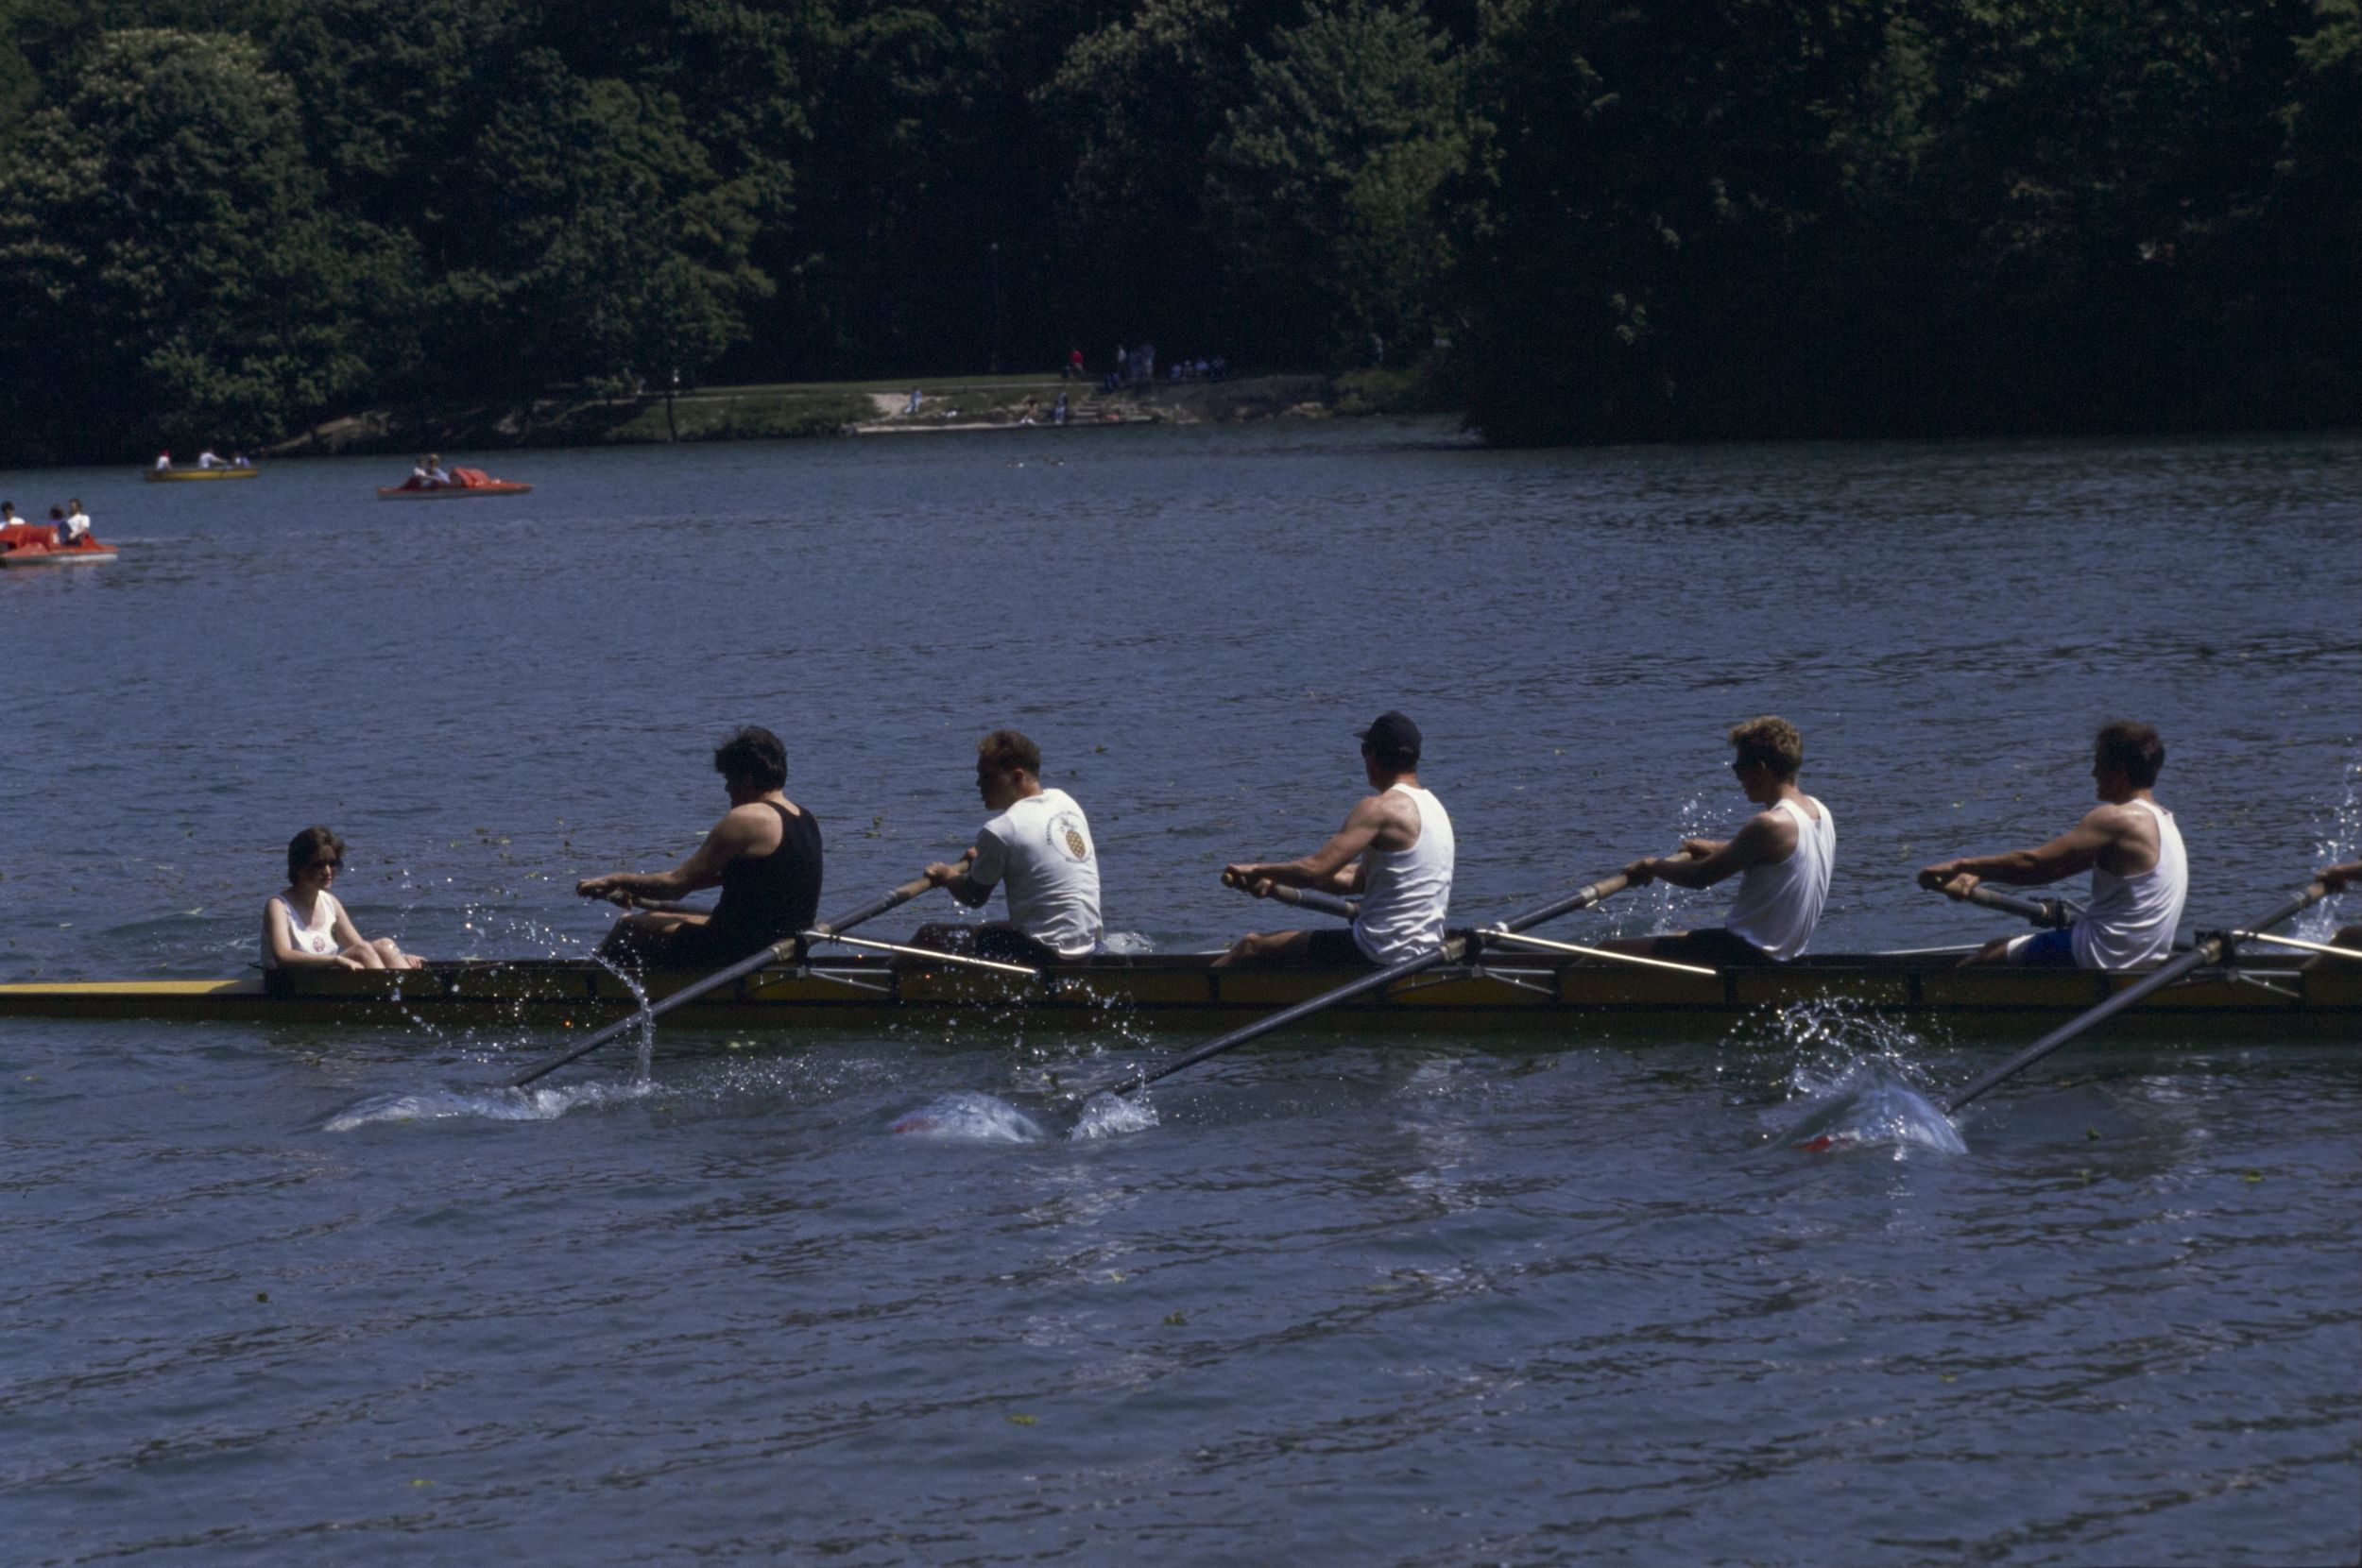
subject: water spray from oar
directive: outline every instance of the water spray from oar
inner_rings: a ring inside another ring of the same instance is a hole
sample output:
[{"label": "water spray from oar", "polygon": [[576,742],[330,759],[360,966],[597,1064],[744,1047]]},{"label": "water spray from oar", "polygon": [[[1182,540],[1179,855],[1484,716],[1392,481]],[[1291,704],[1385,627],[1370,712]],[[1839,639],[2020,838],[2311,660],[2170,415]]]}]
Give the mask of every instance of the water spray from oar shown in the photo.
[{"label": "water spray from oar", "polygon": [[1429,969],[1461,962],[1479,949],[1487,937],[1507,936],[1571,912],[1593,907],[1628,886],[1627,878],[1618,873],[1492,928],[1450,936],[1433,952],[1373,971],[1333,990],[1264,1017],[1152,1069],[1135,1073],[1113,1083],[1070,1092],[1061,1099],[1068,1106],[1081,1105],[1102,1093],[1125,1097],[1154,1082],[1353,998],[1378,991]]},{"label": "water spray from oar", "polygon": [[[2227,962],[2242,940],[2254,940],[2320,901],[2331,890],[2318,879],[2280,908],[2245,927],[2206,934],[2183,953],[2144,976],[1954,1093],[1941,1106],[1941,1116],[1948,1123],[1973,1101],[2094,1028],[2200,968]],[[1856,1130],[1843,1129],[1818,1133],[1794,1146],[1814,1152],[1872,1140]],[[1907,1090],[1916,1103],[1904,1108],[1910,1116],[1918,1117],[1922,1104],[1930,1116],[1938,1110]]]},{"label": "water spray from oar", "polygon": [[642,1011],[603,1028],[580,1043],[546,1058],[509,1080],[509,1087],[522,1087],[589,1053],[620,1034],[768,965],[794,958],[800,944],[839,937],[845,931],[925,894],[935,884],[923,876],[895,889],[853,912],[778,942],[743,960],[671,994]]}]

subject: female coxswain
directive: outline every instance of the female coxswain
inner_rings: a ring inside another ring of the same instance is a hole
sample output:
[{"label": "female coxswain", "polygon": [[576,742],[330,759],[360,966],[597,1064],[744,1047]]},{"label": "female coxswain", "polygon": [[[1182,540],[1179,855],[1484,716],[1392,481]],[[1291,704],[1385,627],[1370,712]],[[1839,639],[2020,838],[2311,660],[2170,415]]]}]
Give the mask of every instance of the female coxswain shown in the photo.
[{"label": "female coxswain", "polygon": [[289,886],[265,902],[263,945],[264,966],[267,969],[333,966],[350,969],[412,969],[423,966],[420,959],[403,952],[392,939],[364,940],[338,898],[329,890],[344,859],[345,844],[329,827],[314,826],[296,834],[287,848]]}]

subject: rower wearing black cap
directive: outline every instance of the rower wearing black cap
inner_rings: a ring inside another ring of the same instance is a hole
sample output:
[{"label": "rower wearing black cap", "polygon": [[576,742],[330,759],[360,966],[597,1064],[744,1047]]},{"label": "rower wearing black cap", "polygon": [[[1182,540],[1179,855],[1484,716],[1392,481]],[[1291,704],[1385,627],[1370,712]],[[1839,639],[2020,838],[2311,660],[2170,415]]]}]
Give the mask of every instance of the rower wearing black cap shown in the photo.
[{"label": "rower wearing black cap", "polygon": [[1416,771],[1423,744],[1419,729],[1406,715],[1390,709],[1359,734],[1366,777],[1375,793],[1356,804],[1340,831],[1314,854],[1288,862],[1240,862],[1224,868],[1224,880],[1264,897],[1277,885],[1359,895],[1361,909],[1350,930],[1253,932],[1241,939],[1217,963],[1330,967],[1383,966],[1426,954],[1441,946],[1453,873],[1455,844],[1451,821],[1438,798],[1421,785]]}]

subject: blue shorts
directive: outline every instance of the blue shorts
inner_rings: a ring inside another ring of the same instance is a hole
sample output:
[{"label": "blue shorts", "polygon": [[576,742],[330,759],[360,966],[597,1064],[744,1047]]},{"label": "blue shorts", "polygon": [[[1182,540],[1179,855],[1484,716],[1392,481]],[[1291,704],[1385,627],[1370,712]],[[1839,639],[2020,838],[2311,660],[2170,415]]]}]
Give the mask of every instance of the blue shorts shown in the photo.
[{"label": "blue shorts", "polygon": [[2007,962],[2015,966],[2039,967],[2076,967],[2078,963],[2073,946],[2071,929],[2054,929],[2011,940],[2007,952]]}]

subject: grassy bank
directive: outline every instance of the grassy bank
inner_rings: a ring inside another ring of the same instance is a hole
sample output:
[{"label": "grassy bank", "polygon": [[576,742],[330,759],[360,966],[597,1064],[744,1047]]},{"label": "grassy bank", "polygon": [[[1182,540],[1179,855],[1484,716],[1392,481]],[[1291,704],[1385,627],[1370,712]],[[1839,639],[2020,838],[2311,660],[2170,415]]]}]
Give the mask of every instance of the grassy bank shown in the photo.
[{"label": "grassy bank", "polygon": [[[1063,391],[1077,423],[1191,423],[1437,411],[1428,379],[1413,370],[1364,370],[1341,376],[1293,375],[1158,383],[1105,393],[1092,382],[1063,382],[1054,375],[955,377],[700,387],[672,397],[539,399],[527,405],[373,411],[325,423],[265,450],[271,454],[349,453],[797,438],[831,435],[986,428],[1016,423],[1030,400],[1042,419]],[[917,414],[907,411],[908,394],[916,387],[926,395]]]}]

